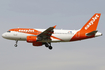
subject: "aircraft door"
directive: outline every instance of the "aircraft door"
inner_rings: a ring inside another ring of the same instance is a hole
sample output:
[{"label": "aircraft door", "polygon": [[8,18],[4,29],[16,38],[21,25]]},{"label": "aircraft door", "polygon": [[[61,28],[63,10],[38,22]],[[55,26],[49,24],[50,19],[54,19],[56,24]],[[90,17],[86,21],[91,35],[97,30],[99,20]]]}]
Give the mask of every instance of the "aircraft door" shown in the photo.
[{"label": "aircraft door", "polygon": [[80,37],[80,33],[79,31],[76,35],[76,38],[79,38]]}]

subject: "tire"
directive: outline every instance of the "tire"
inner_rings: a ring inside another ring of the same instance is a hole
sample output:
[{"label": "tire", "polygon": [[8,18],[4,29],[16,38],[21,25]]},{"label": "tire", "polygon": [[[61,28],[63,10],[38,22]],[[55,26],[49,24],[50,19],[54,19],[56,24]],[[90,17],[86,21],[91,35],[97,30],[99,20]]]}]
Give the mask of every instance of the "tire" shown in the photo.
[{"label": "tire", "polygon": [[16,47],[17,47],[17,44],[13,45]]},{"label": "tire", "polygon": [[47,44],[44,45],[47,47],[49,47],[49,45]]},{"label": "tire", "polygon": [[52,50],[52,46],[49,46],[49,49]]}]

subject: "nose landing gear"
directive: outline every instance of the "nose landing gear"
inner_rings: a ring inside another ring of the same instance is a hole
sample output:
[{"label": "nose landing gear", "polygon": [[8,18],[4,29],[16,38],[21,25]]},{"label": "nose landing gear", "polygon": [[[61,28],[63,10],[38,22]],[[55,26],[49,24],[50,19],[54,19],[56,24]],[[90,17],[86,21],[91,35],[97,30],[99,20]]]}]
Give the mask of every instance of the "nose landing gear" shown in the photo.
[{"label": "nose landing gear", "polygon": [[16,44],[13,46],[17,47],[18,45],[17,46],[18,40],[16,40]]}]

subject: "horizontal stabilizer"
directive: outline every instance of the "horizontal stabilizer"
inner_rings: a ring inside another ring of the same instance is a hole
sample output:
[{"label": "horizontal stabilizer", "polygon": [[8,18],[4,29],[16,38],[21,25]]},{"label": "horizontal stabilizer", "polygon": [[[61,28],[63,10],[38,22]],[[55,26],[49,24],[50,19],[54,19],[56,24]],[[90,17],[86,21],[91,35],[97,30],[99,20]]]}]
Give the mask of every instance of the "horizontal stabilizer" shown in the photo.
[{"label": "horizontal stabilizer", "polygon": [[97,33],[99,31],[93,31],[91,32],[86,34],[86,36],[91,36]]}]

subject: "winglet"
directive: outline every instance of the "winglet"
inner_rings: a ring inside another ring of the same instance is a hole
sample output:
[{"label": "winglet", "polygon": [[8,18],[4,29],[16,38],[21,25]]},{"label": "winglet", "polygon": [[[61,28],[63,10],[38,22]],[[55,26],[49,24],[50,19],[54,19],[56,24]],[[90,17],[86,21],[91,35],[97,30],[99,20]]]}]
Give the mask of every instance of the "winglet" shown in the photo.
[{"label": "winglet", "polygon": [[52,27],[56,28],[56,24],[55,26]]}]

